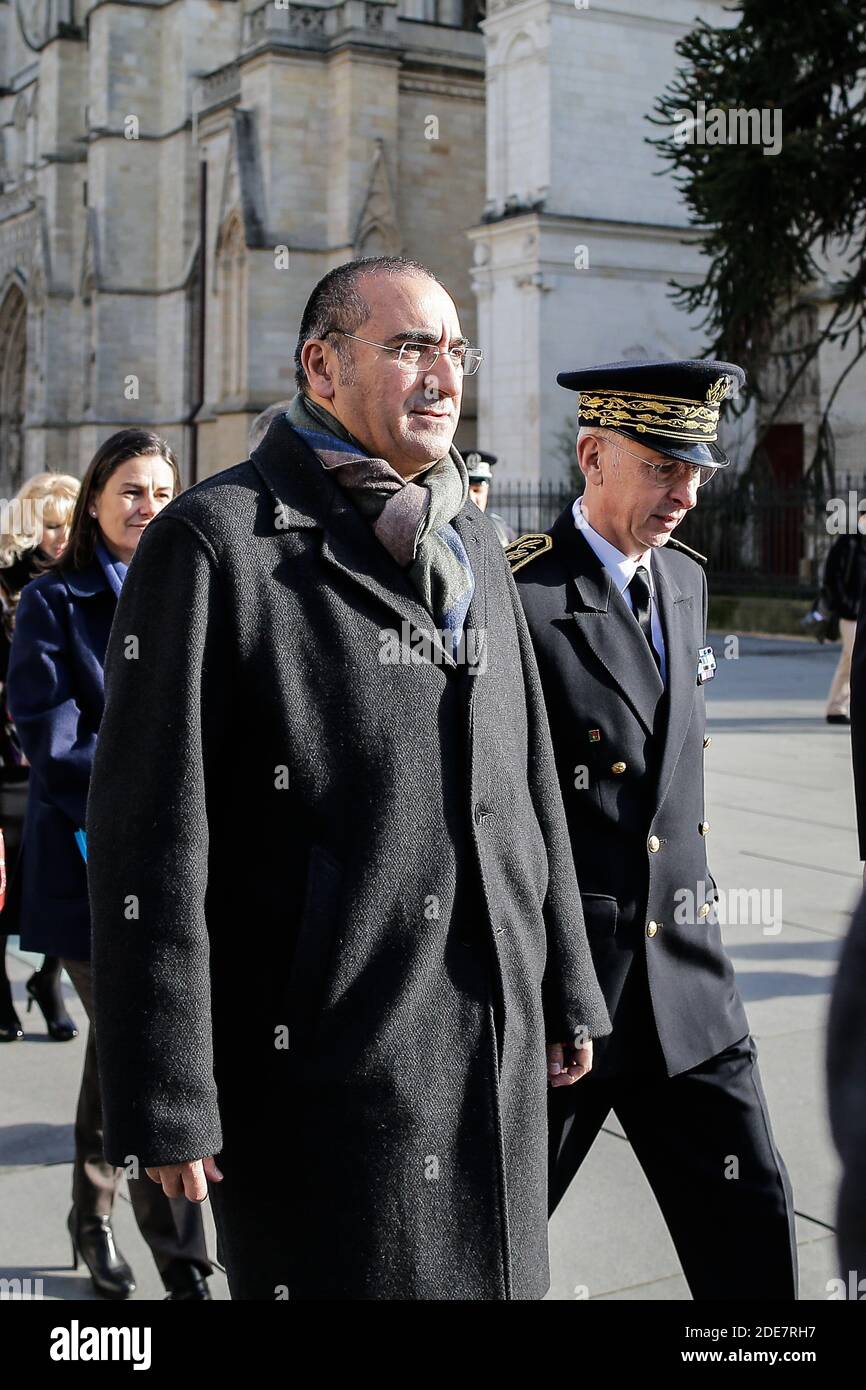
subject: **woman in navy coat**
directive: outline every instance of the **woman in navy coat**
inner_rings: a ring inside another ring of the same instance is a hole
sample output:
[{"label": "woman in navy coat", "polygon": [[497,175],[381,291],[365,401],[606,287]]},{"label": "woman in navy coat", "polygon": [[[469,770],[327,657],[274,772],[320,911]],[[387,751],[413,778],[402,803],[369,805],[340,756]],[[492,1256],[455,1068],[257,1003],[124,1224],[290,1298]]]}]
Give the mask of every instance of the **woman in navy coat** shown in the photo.
[{"label": "woman in navy coat", "polygon": [[[91,1019],[90,922],[83,830],[91,770],[104,700],[103,666],[109,634],[123,579],[145,527],[179,490],[179,472],[170,445],[149,430],[127,429],[114,434],[98,449],[84,477],[71,522],[68,546],[53,566],[23,589],[18,609],[7,678],[8,704],[31,768],[22,847],[20,933],[23,948],[60,957]],[[75,1265],[81,1255],[99,1292],[105,1297],[126,1298],[135,1288],[131,1269],[116,1248],[109,1219],[123,1170],[105,1161],[94,1034],[90,1027],[76,1121],[72,1205],[68,1221]],[[210,1298],[205,1278],[211,1273],[199,1207],[185,1199],[170,1199],[147,1176],[128,1173],[130,1198],[137,1220],[172,1299]],[[130,767],[130,787],[134,790],[135,768]]]}]

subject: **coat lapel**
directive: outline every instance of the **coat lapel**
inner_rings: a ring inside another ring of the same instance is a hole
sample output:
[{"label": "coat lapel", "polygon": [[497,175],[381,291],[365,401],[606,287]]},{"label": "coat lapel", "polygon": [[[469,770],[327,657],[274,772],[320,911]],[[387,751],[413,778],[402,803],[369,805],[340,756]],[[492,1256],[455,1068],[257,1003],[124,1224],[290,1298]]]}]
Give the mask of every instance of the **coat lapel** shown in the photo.
[{"label": "coat lapel", "polygon": [[693,597],[682,592],[669,570],[664,552],[660,549],[653,554],[653,570],[655,589],[664,635],[667,665],[667,719],[657,786],[657,807],[663,802],[677,764],[695,708],[695,698],[697,653],[694,647]]},{"label": "coat lapel", "polygon": [[473,633],[474,649],[471,662],[479,671],[483,671],[486,660],[484,647],[488,639],[487,626],[487,610],[488,598],[486,562],[487,548],[480,514],[475,503],[470,498],[452,523],[464,545],[474,575],[474,589],[464,625],[465,631]]},{"label": "coat lapel", "polygon": [[453,667],[457,665],[444,646],[433,619],[415,593],[405,573],[376,538],[369,524],[342,489],[329,478],[315,454],[283,418],[276,420],[250,459],[275,500],[278,530],[321,529],[321,556],[324,563],[386,607],[398,622],[398,631],[407,623],[410,638],[420,633],[436,652],[436,662]]},{"label": "coat lapel", "polygon": [[574,585],[572,617],[583,639],[611,676],[621,693],[651,735],[653,729],[656,709],[663,690],[662,680],[643,634],[626,599],[620,594],[613,580],[575,525],[570,504],[557,520],[552,529],[556,551],[562,555]]}]

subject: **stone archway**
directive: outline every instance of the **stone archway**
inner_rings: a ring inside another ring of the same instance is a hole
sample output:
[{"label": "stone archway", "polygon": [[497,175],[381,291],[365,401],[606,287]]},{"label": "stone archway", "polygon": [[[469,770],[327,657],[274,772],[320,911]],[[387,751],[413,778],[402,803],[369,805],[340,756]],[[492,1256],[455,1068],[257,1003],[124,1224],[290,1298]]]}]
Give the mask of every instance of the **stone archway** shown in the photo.
[{"label": "stone archway", "polygon": [[242,217],[236,208],[228,217],[221,228],[216,247],[217,279],[218,293],[221,298],[221,346],[222,366],[221,398],[225,400],[237,397],[246,391],[246,359],[247,305],[246,242]]},{"label": "stone archway", "polygon": [[27,302],[21,289],[13,284],[7,292],[0,308],[0,491],[7,497],[12,497],[24,479],[24,436]]}]

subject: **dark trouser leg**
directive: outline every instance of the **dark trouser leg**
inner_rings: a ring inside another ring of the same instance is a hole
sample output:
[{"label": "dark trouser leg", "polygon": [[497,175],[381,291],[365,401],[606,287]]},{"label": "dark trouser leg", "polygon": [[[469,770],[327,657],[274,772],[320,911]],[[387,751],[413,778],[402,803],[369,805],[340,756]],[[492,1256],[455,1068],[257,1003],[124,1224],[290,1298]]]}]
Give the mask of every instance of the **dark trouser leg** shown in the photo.
[{"label": "dark trouser leg", "polygon": [[[82,1217],[110,1215],[123,1171],[108,1163],[104,1158],[102,1124],[94,1030],[91,1022],[88,1029],[82,1078],[78,1097],[74,1135],[75,1143],[72,1189],[72,1201]],[[89,1018],[91,1018],[90,967],[86,963],[68,961],[64,964]]]},{"label": "dark trouser leg", "polygon": [[183,1197],[168,1199],[161,1187],[144,1174],[139,1179],[128,1178],[129,1195],[138,1226],[150,1249],[160,1274],[164,1275],[169,1265],[177,1261],[194,1264],[206,1275],[211,1275],[213,1268],[208,1257],[200,1205]]},{"label": "dark trouser leg", "polygon": [[[73,1201],[83,1214],[109,1214],[124,1170],[107,1163],[103,1154],[102,1118],[93,1023],[92,983],[90,963],[64,960],[63,964],[71,978],[90,1022],[75,1132],[75,1160],[73,1174]],[[183,1198],[168,1199],[161,1188],[143,1173],[139,1178],[128,1178],[130,1199],[138,1226],[151,1251],[161,1275],[172,1261],[196,1264],[206,1276],[213,1271],[207,1253],[201,1213],[198,1205]]]},{"label": "dark trouser leg", "polygon": [[792,1191],[785,1165],[775,1145],[752,1038],[748,1037],[685,1074],[656,1081],[617,1085],[614,1107],[659,1203],[694,1299],[794,1300],[797,1295],[797,1256]]},{"label": "dark trouser leg", "polygon": [[611,1108],[611,1093],[607,1083],[599,1080],[591,1073],[572,1086],[548,1089],[548,1154],[549,1158],[548,1181],[548,1211],[551,1216],[564,1195],[597,1136]]}]

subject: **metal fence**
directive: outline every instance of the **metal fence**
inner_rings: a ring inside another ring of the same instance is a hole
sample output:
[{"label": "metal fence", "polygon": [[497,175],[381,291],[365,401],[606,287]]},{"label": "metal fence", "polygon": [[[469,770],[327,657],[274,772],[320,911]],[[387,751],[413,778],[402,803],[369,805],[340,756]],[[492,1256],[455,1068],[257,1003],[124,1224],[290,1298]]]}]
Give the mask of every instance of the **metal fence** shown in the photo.
[{"label": "metal fence", "polygon": [[[863,502],[863,529],[866,533],[866,484],[861,476],[838,476],[834,495],[807,482],[784,487],[765,479],[743,480],[737,474],[721,473],[699,492],[698,504],[677,529],[675,536],[707,557],[714,592],[756,592],[796,597],[814,596],[827,550],[841,529],[853,530],[857,524],[859,501]],[[547,530],[561,511],[574,500],[575,491],[560,482],[528,483],[513,482],[493,485],[490,505],[518,534]]]}]

